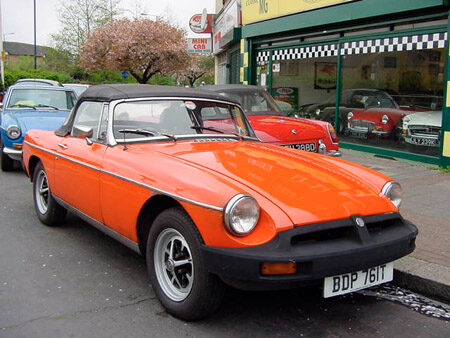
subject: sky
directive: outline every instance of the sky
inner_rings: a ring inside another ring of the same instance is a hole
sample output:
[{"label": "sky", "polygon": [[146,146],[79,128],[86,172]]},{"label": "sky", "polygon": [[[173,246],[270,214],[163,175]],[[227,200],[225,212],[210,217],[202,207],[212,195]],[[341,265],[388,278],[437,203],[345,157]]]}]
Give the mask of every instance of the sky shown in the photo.
[{"label": "sky", "polygon": [[[202,13],[203,8],[207,9],[208,13],[214,13],[215,5],[215,0],[121,0],[119,7],[124,10],[124,14],[130,18],[132,18],[136,12],[173,18],[179,26],[185,28],[189,37],[199,37],[201,36],[190,31],[188,23],[191,16],[198,13]],[[4,39],[6,41],[13,41],[29,43],[33,43],[33,0],[0,0],[2,16],[1,21]],[[51,34],[58,32],[60,27],[57,15],[57,7],[60,2],[65,0],[36,0],[37,8],[37,45],[52,46]]]}]

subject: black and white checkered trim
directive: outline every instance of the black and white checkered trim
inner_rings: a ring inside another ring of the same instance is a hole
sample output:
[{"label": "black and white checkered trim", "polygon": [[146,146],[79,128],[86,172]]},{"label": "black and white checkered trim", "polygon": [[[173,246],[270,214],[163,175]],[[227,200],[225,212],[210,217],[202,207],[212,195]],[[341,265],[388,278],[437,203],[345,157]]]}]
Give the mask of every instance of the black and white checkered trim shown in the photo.
[{"label": "black and white checkered trim", "polygon": [[257,53],[256,60],[258,65],[264,65],[268,63],[269,61],[270,55],[270,51],[261,51]]},{"label": "black and white checkered trim", "polygon": [[348,42],[342,44],[341,55],[351,55],[386,52],[403,51],[417,50],[439,48],[444,48],[447,40],[447,32],[443,33],[439,33],[416,35],[401,37],[397,37],[377,39],[360,41]]},{"label": "black and white checkered trim", "polygon": [[329,45],[321,45],[304,47],[296,48],[292,48],[279,50],[275,50],[272,57],[273,61],[288,60],[300,59],[313,58],[334,56],[338,55],[338,44],[331,44]]}]

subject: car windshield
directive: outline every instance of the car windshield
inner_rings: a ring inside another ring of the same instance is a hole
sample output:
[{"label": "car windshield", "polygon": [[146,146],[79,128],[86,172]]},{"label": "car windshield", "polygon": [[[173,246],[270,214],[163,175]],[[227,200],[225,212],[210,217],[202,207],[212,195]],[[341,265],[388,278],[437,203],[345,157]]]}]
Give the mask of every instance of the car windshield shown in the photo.
[{"label": "car windshield", "polygon": [[156,100],[134,101],[120,103],[115,107],[113,115],[113,130],[114,136],[118,142],[123,140],[149,138],[162,135],[171,137],[183,135],[212,134],[233,134],[239,137],[256,137],[243,113],[237,106],[229,104],[212,101],[196,100],[186,100],[174,99],[172,100]]},{"label": "car windshield", "polygon": [[282,111],[277,105],[272,97],[268,93],[263,90],[256,91],[254,90],[235,90],[231,91],[224,91],[219,93],[238,102],[239,102],[247,115],[285,115]]},{"label": "car windshield", "polygon": [[88,88],[90,86],[86,85],[68,85],[64,84],[64,87],[66,87],[73,90],[76,93],[77,97],[81,97],[79,96],[85,92]]},{"label": "car windshield", "polygon": [[386,93],[382,91],[361,91],[359,92],[355,92],[352,99],[364,106],[364,108],[371,108],[375,107],[386,108],[396,108],[398,107],[394,100]]},{"label": "car windshield", "polygon": [[72,91],[44,89],[17,89],[12,90],[7,108],[26,108],[47,109],[49,108],[57,110],[61,109],[68,110],[72,109],[75,103],[76,99]]}]

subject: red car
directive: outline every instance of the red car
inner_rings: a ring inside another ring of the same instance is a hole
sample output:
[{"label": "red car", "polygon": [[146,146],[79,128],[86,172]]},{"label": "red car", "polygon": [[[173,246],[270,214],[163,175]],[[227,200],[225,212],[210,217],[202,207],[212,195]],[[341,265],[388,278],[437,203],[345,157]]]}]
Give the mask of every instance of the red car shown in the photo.
[{"label": "red car", "polygon": [[401,122],[404,116],[420,111],[425,111],[425,109],[415,107],[399,106],[390,95],[381,91],[374,91],[374,95],[361,96],[360,103],[364,108],[357,109],[353,110],[347,114],[347,133],[351,136],[359,138],[368,138],[377,136],[384,138],[397,139]]},{"label": "red car", "polygon": [[[246,85],[230,84],[232,85],[225,85],[203,86],[202,89],[216,92],[233,100],[240,103],[258,138],[264,142],[288,147],[313,152],[317,152],[333,156],[340,156],[339,145],[339,139],[334,128],[330,123],[322,121],[291,117],[286,116],[278,106],[272,96],[261,87]],[[209,120],[209,124],[214,123]]]}]

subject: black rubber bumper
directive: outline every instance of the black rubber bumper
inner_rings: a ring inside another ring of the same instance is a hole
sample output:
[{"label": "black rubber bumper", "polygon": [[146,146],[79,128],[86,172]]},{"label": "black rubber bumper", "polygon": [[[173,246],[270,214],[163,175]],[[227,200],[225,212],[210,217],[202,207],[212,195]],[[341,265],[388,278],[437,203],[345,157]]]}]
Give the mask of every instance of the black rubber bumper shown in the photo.
[{"label": "black rubber bumper", "polygon": [[[415,239],[418,233],[417,228],[411,223],[405,220],[397,213],[391,213],[365,217],[355,216],[351,218],[337,221],[302,226],[281,232],[271,241],[261,246],[242,248],[224,248],[204,246],[202,248],[208,270],[228,281],[244,282],[253,285],[259,284],[265,288],[281,288],[290,286],[311,284],[328,276],[357,271],[396,260],[412,252],[415,247]],[[298,273],[290,275],[273,275],[269,276],[261,274],[261,265],[265,262],[295,262]],[[358,217],[362,218],[365,224],[361,227],[355,222]]]}]

